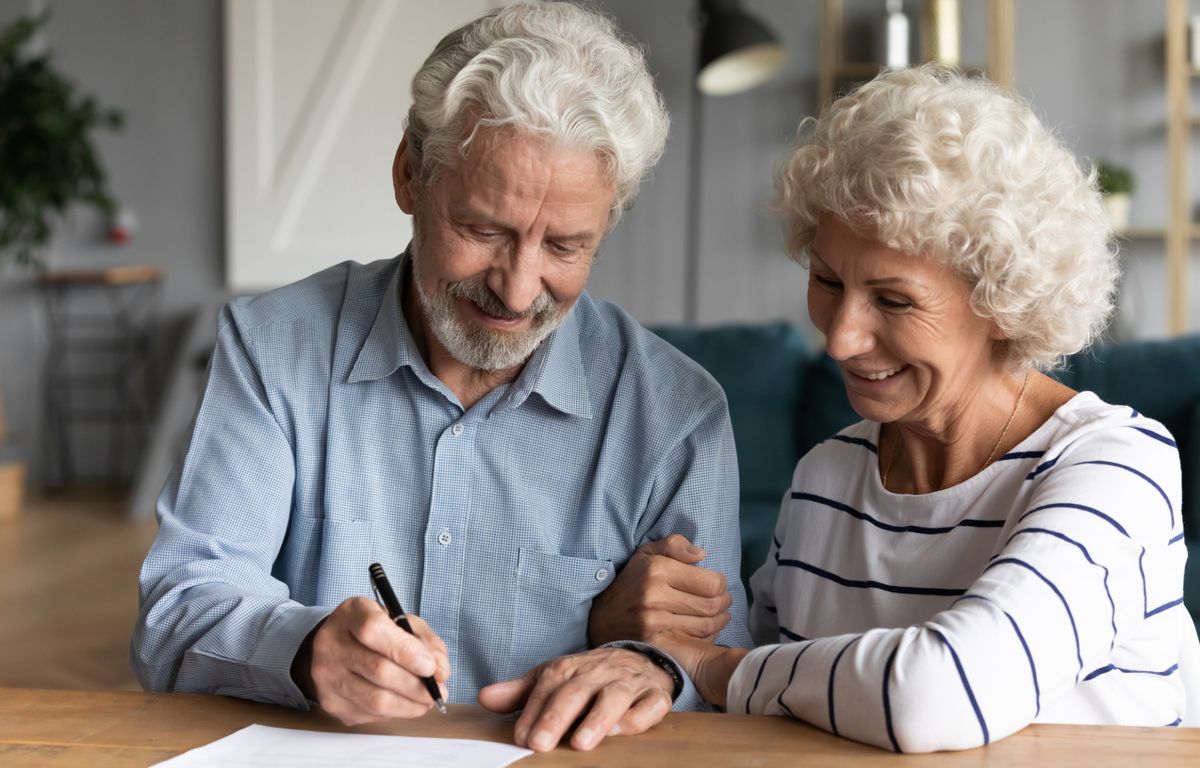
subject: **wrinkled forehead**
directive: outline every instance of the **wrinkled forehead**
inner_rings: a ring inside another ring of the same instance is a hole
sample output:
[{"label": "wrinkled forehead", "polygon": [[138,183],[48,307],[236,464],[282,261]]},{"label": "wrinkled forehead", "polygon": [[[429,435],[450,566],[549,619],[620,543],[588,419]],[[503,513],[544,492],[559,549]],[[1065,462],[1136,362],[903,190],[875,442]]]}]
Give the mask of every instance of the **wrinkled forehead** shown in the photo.
[{"label": "wrinkled forehead", "polygon": [[581,166],[585,160],[589,171],[604,186],[614,186],[613,162],[610,154],[581,141],[574,142],[557,138],[550,133],[489,124],[485,118],[479,118],[462,131],[459,158],[452,170],[465,174],[492,169],[499,163],[517,159],[525,169],[543,168],[550,171],[560,168],[565,163]]}]

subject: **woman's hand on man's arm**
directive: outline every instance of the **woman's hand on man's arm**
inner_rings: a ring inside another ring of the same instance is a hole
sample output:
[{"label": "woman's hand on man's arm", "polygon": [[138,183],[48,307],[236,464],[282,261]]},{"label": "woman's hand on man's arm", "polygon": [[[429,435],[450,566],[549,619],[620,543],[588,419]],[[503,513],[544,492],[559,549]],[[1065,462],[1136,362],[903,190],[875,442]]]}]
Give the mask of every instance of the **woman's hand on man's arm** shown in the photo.
[{"label": "woman's hand on man's arm", "polygon": [[589,619],[589,640],[594,647],[618,640],[650,641],[657,634],[673,632],[712,642],[729,621],[732,601],[724,574],[695,565],[706,557],[706,551],[693,545],[682,535],[674,534],[639,547],[612,584],[594,600]]}]

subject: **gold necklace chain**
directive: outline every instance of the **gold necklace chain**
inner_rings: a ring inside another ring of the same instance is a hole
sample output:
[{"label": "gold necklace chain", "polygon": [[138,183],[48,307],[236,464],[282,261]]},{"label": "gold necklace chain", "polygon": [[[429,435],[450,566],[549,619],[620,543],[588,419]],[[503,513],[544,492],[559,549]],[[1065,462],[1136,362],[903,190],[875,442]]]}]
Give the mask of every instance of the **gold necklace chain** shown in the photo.
[{"label": "gold necklace chain", "polygon": [[[1024,400],[1030,375],[1027,371],[1015,405],[1003,429],[984,463],[980,468],[980,472],[992,463],[1019,411]],[[896,446],[893,451],[884,470],[881,481],[886,490],[888,476],[903,448],[903,442],[897,429]]]},{"label": "gold necklace chain", "polygon": [[1025,396],[1030,375],[1029,371],[1027,371],[1016,403],[1013,410],[1000,435],[988,456],[980,471],[990,465],[996,457],[997,452],[1000,448],[1023,402]]},{"label": "gold necklace chain", "polygon": [[886,490],[888,476],[892,467],[895,463],[897,457],[900,453],[904,443],[900,437],[899,430],[897,427],[897,434],[896,445],[882,475],[882,484]]}]

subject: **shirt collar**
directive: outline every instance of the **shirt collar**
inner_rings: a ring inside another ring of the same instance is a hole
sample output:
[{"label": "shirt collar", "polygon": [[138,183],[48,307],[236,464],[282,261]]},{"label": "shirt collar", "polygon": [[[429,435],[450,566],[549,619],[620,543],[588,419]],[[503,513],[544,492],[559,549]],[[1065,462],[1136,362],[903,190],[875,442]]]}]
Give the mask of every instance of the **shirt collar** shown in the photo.
[{"label": "shirt collar", "polygon": [[[580,330],[574,306],[560,325],[536,350],[512,386],[513,391],[507,399],[509,407],[517,407],[533,393],[537,393],[548,405],[568,415],[591,418],[589,391],[580,348]],[[411,274],[408,250],[398,258],[370,330],[347,378],[348,384],[385,378],[406,365],[420,371],[426,368],[401,310],[407,281]]]},{"label": "shirt collar", "polygon": [[401,312],[401,302],[408,274],[409,257],[407,251],[398,257],[372,324],[347,379],[348,383],[380,379],[388,376],[404,365],[412,366],[421,357]]},{"label": "shirt collar", "polygon": [[592,415],[587,377],[583,364],[580,346],[580,330],[577,317],[576,307],[572,307],[560,326],[544,341],[534,353],[513,386],[514,391],[510,399],[512,407],[519,406],[531,393],[537,393],[548,405],[566,414],[590,419]]}]

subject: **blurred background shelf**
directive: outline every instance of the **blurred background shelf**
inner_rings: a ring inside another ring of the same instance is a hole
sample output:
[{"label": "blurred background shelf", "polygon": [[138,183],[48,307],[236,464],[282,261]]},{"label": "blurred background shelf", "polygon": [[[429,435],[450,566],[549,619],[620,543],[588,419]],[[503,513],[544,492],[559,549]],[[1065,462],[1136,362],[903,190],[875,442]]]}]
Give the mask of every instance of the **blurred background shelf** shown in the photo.
[{"label": "blurred background shelf", "polygon": [[[1167,237],[1168,231],[1165,226],[1132,226],[1118,231],[1117,236],[1121,239],[1128,240],[1151,239],[1162,239]],[[1187,230],[1186,236],[1191,240],[1200,239],[1200,224],[1193,223]]]}]

